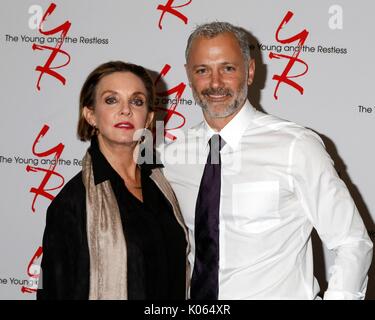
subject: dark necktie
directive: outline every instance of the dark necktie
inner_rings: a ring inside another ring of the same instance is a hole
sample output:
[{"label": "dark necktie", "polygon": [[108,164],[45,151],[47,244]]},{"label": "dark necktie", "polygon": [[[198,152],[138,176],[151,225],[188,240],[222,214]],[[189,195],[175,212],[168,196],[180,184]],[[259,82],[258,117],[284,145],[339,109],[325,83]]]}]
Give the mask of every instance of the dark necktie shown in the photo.
[{"label": "dark necktie", "polygon": [[218,134],[212,136],[209,142],[210,146],[210,150],[204,170],[200,185],[196,206],[195,215],[195,260],[191,284],[191,289],[190,293],[191,299],[198,300],[217,300],[219,291],[218,284],[219,258],[219,215],[220,201],[221,179],[221,163],[220,150],[225,143]]}]

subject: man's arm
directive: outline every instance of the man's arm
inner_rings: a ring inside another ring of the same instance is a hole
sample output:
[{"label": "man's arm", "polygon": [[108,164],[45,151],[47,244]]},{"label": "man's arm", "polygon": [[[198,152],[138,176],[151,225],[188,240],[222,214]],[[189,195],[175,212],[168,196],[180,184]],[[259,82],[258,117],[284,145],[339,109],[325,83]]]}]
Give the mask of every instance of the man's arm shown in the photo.
[{"label": "man's arm", "polygon": [[346,186],[336,173],[332,160],[326,151],[323,143],[319,137],[311,131],[307,131],[296,139],[293,152],[292,170],[294,177],[296,191],[308,217],[316,229],[320,237],[328,249],[335,252],[334,265],[329,269],[330,275],[328,288],[323,299],[364,299],[367,287],[367,275],[372,259],[372,243],[353,200]]}]

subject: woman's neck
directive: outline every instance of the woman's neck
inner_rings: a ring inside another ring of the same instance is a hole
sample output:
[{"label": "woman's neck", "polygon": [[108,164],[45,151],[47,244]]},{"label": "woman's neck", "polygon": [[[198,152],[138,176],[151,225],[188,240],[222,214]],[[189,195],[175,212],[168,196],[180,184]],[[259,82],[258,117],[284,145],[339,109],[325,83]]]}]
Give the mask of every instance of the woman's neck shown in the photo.
[{"label": "woman's neck", "polygon": [[109,143],[99,137],[98,139],[99,145],[99,149],[115,171],[121,176],[123,180],[128,181],[132,181],[134,182],[139,180],[139,169],[135,161],[136,157],[135,152],[136,152],[137,144],[135,143],[131,145],[115,144]]}]

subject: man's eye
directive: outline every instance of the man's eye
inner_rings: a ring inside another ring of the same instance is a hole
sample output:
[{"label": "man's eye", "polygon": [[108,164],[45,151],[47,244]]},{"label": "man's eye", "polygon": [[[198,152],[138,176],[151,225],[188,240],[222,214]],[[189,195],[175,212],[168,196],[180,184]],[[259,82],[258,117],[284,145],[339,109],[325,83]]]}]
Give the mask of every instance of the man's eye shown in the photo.
[{"label": "man's eye", "polygon": [[145,102],[143,99],[142,99],[137,98],[133,99],[130,101],[133,105],[138,106],[143,106]]},{"label": "man's eye", "polygon": [[231,66],[225,66],[224,70],[227,72],[231,72],[236,70],[235,67]]},{"label": "man's eye", "polygon": [[199,74],[204,74],[206,71],[206,69],[202,68],[200,68],[196,70],[196,73]]},{"label": "man's eye", "polygon": [[110,97],[105,98],[105,103],[109,104],[113,104],[117,102],[117,99],[114,97],[110,96]]}]

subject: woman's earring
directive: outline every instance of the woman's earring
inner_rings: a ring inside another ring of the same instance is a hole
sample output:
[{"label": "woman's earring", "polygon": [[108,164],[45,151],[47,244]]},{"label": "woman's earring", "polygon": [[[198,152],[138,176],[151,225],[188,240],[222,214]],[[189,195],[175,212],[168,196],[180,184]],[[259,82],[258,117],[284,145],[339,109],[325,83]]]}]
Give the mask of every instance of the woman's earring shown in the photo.
[{"label": "woman's earring", "polygon": [[97,135],[99,132],[99,130],[96,126],[96,124],[93,124],[91,125],[93,129],[92,132],[92,136]]},{"label": "woman's earring", "polygon": [[143,142],[144,144],[145,138],[145,134],[147,129],[145,128],[144,128],[141,135],[140,140],[139,138],[138,143],[142,144]]}]

